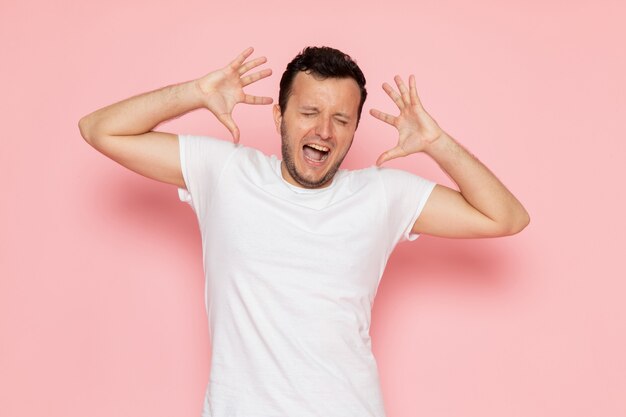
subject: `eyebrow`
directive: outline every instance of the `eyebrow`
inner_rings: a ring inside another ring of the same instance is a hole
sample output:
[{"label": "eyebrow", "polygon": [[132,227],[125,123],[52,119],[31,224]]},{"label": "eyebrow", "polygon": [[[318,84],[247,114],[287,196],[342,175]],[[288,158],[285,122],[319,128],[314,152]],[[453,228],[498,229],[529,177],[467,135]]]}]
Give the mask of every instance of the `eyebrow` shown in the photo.
[{"label": "eyebrow", "polygon": [[[300,110],[304,110],[315,111],[319,112],[319,109],[315,106],[310,106],[304,105],[306,106],[299,106]],[[351,120],[351,118],[348,114],[341,112],[335,113],[336,117],[337,116],[343,117],[349,120]]]}]

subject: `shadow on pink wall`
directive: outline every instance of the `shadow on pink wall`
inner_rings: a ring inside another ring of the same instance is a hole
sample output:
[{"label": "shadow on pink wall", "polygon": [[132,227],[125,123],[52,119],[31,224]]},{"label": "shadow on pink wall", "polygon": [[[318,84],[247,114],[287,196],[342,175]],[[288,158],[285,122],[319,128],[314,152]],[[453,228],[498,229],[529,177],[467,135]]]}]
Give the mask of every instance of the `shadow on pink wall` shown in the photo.
[{"label": "shadow on pink wall", "polygon": [[399,244],[391,257],[387,266],[385,280],[392,281],[403,278],[425,284],[435,281],[453,285],[469,286],[475,286],[494,289],[506,285],[509,278],[515,272],[523,258],[516,256],[515,249],[512,241],[516,237],[510,237],[491,239],[467,239],[461,240],[440,238],[423,235],[413,242],[404,242]]},{"label": "shadow on pink wall", "polygon": [[[176,187],[143,178],[131,172],[112,178],[101,178],[101,182],[85,192],[85,210],[93,210],[96,216],[106,218],[110,226],[156,239],[162,239],[164,244],[176,246],[178,257],[182,253],[187,253],[190,261],[201,262],[199,232],[194,212],[189,205],[179,200]],[[508,277],[514,274],[523,258],[516,256],[515,236],[495,239],[446,239],[423,235],[415,241],[400,243],[390,257],[382,284],[406,280],[426,284],[433,282],[464,286],[476,286],[495,289],[507,284]]]}]

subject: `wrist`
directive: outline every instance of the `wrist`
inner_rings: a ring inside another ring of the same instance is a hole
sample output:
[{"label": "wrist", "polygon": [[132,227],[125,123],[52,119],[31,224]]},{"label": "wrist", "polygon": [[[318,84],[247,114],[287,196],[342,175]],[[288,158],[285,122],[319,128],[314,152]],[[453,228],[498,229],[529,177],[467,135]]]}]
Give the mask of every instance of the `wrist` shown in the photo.
[{"label": "wrist", "polygon": [[176,84],[170,85],[159,90],[160,95],[156,99],[161,101],[161,104],[172,110],[167,113],[177,113],[173,116],[178,116],[192,110],[202,107],[203,103],[195,80],[183,82]]},{"label": "wrist", "polygon": [[179,97],[185,102],[189,104],[192,108],[198,108],[203,107],[203,96],[202,91],[200,87],[198,78],[190,81],[185,82],[179,85],[180,91]]},{"label": "wrist", "polygon": [[430,156],[434,158],[439,154],[446,151],[446,149],[449,149],[451,144],[454,143],[454,139],[445,132],[446,131],[441,130],[440,134],[432,141],[424,147],[423,152]]}]

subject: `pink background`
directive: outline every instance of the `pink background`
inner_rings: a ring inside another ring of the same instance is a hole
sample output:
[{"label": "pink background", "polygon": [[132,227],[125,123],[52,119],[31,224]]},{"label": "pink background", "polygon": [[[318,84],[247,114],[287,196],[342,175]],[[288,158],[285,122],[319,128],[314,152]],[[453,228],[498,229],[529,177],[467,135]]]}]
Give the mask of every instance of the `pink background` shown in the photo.
[{"label": "pink background", "polygon": [[[90,148],[81,138],[76,124],[82,115],[134,94],[194,78],[228,62],[249,44],[268,58],[275,75],[248,90],[277,99],[279,77],[288,61],[305,45],[332,45],[354,56],[366,74],[370,95],[346,168],[367,167],[397,140],[393,129],[365,113],[372,107],[395,112],[379,85],[398,74],[416,73],[421,101],[442,127],[484,161],[527,207],[532,219],[529,228],[514,237],[489,240],[448,240],[425,236],[397,247],[380,287],[373,312],[372,339],[380,370],[388,417],[593,416],[626,416],[626,330],[623,197],[626,103],[626,8],[622,1],[460,1],[310,2],[198,2],[120,1],[84,2],[63,0],[0,3],[0,113],[2,120],[0,234],[0,416],[95,417],[129,416],[140,417],[199,416],[211,360],[204,304],[200,240],[192,209],[178,201],[175,187],[152,181],[122,168]],[[242,142],[274,154],[280,150],[271,119],[271,107],[238,107],[234,115],[242,130]],[[207,134],[229,139],[228,132],[207,112],[197,111],[161,128],[173,132]],[[415,155],[388,163],[450,186],[448,178],[424,155]]]}]

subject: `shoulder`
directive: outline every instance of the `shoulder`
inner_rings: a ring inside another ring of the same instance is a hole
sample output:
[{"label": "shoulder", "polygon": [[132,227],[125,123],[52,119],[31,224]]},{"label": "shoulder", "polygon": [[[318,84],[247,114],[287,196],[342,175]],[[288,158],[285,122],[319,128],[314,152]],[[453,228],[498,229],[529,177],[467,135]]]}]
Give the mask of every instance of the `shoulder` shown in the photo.
[{"label": "shoulder", "polygon": [[354,170],[350,169],[341,169],[336,172],[334,181],[337,183],[338,188],[347,189],[352,193],[362,191],[372,192],[373,188],[382,188],[379,175],[376,171],[376,166]]},{"label": "shoulder", "polygon": [[374,185],[376,184],[384,188],[388,188],[409,183],[418,183],[429,182],[429,181],[417,175],[407,171],[385,167],[372,166],[362,169],[345,171],[344,177],[354,185]]},{"label": "shoulder", "polygon": [[384,191],[389,188],[395,188],[409,182],[424,180],[420,177],[407,171],[384,167],[379,167],[374,165],[366,168],[351,170],[339,170],[336,175],[337,181],[346,185],[355,190],[365,188],[371,191],[375,188]]},{"label": "shoulder", "polygon": [[220,139],[210,136],[183,134],[179,134],[178,137],[181,149],[185,149],[190,154],[194,153],[205,158],[225,157],[238,154],[238,160],[250,160],[256,161],[269,158],[258,149],[247,146],[240,143],[236,144],[229,140]]},{"label": "shoulder", "polygon": [[178,138],[181,143],[187,145],[192,146],[217,147],[234,149],[237,146],[232,142],[228,141],[209,136],[200,135],[184,134],[177,134]]},{"label": "shoulder", "polygon": [[423,177],[408,171],[398,169],[383,167],[376,168],[376,173],[386,189],[402,188],[407,187],[432,188],[435,184],[435,183]]},{"label": "shoulder", "polygon": [[377,176],[383,181],[408,181],[412,180],[423,179],[423,178],[417,175],[410,172],[404,170],[386,167],[374,167]]},{"label": "shoulder", "polygon": [[371,181],[377,181],[386,199],[395,204],[401,201],[406,201],[410,204],[416,204],[421,205],[428,197],[436,185],[436,183],[423,177],[408,171],[385,167],[372,167],[369,171],[363,174],[372,177]]}]

